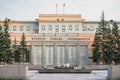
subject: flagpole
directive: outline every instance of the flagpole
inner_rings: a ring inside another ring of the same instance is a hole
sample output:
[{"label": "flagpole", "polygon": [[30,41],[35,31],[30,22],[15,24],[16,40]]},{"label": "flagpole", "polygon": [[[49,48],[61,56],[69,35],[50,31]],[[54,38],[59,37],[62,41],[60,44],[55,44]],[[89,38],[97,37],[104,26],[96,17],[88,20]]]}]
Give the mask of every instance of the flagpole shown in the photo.
[{"label": "flagpole", "polygon": [[65,2],[63,5],[63,15],[65,12]]},{"label": "flagpole", "polygon": [[58,4],[56,2],[56,15],[58,12]]}]

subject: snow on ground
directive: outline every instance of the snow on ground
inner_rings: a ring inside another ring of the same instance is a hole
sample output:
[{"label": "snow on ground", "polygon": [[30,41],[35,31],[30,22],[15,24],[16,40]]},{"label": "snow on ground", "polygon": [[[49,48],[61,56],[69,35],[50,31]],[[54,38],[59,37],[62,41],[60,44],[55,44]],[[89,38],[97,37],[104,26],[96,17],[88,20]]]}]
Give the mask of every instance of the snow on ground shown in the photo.
[{"label": "snow on ground", "polygon": [[67,73],[62,73],[64,74],[58,73],[38,73],[38,71],[36,70],[29,70],[29,80],[106,80],[107,74],[107,70],[94,70],[89,74],[84,74],[86,73],[82,74],[83,73],[78,74],[77,72],[77,74],[73,74],[69,73],[71,74]]}]

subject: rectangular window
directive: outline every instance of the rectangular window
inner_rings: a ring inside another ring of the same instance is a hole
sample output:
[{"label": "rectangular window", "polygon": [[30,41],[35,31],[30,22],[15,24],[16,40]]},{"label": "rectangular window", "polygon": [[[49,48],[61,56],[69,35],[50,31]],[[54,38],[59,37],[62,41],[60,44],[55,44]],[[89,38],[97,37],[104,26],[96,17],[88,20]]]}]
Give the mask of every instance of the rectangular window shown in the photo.
[{"label": "rectangular window", "polygon": [[38,26],[34,26],[35,31],[38,31]]},{"label": "rectangular window", "polygon": [[56,30],[56,33],[59,33],[59,30]]},{"label": "rectangular window", "polygon": [[69,25],[69,30],[72,30],[72,25]]},{"label": "rectangular window", "polygon": [[90,26],[89,25],[88,30],[93,31],[94,31],[94,26]]},{"label": "rectangular window", "polygon": [[52,25],[49,25],[49,30],[52,30]]},{"label": "rectangular window", "polygon": [[65,30],[63,30],[62,33],[65,33]]},{"label": "rectangular window", "polygon": [[45,30],[45,25],[42,25],[42,30]]},{"label": "rectangular window", "polygon": [[77,25],[75,26],[76,30],[79,30],[79,25]]},{"label": "rectangular window", "polygon": [[16,26],[13,26],[13,31],[16,31]]},{"label": "rectangular window", "polygon": [[60,29],[59,28],[59,25],[56,25],[56,30]]},{"label": "rectangular window", "polygon": [[65,30],[65,25],[62,25],[62,30]]},{"label": "rectangular window", "polygon": [[27,26],[26,30],[27,28],[27,31],[30,31],[30,26]]},{"label": "rectangular window", "polygon": [[83,31],[87,31],[87,26],[83,26]]},{"label": "rectangular window", "polygon": [[20,31],[23,31],[23,26],[20,26]]}]

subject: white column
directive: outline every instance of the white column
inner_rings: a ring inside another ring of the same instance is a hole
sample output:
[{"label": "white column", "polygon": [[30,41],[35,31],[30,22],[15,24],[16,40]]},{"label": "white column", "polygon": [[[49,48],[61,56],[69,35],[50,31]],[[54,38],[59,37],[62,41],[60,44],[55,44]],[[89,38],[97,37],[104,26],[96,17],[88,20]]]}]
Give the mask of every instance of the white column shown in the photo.
[{"label": "white column", "polygon": [[31,64],[34,64],[34,46],[35,45],[31,44]]},{"label": "white column", "polygon": [[42,64],[45,65],[45,57],[46,59],[45,55],[46,51],[45,50],[46,46],[45,48],[45,43],[43,43],[43,49],[42,60]]},{"label": "white column", "polygon": [[78,42],[77,46],[77,50],[76,57],[76,65],[79,65],[80,63],[80,52],[81,48],[80,50],[80,44]]},{"label": "white column", "polygon": [[68,43],[65,43],[65,63],[68,63]]},{"label": "white column", "polygon": [[54,60],[53,58],[54,62],[54,65],[57,65],[57,46],[55,42],[54,44],[54,56],[53,54],[54,58],[53,56]]}]

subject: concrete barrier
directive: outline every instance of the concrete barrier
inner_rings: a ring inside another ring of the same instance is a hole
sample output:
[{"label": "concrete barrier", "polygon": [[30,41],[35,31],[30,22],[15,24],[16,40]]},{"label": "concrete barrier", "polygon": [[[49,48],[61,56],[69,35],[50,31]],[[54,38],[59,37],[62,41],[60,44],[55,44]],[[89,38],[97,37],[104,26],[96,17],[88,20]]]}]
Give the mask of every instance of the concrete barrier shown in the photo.
[{"label": "concrete barrier", "polygon": [[115,65],[113,66],[109,66],[108,69],[108,73],[107,80],[115,80],[120,79],[120,65]]},{"label": "concrete barrier", "polygon": [[85,66],[80,66],[86,68],[86,69],[99,70],[104,70],[104,69],[108,71],[107,80],[115,80],[120,79],[120,65],[83,65]]},{"label": "concrete barrier", "polygon": [[102,70],[106,69],[107,71],[107,68],[111,65],[83,65],[85,66],[80,66],[86,68],[87,69],[98,70]]},{"label": "concrete barrier", "polygon": [[28,78],[28,67],[27,66],[19,65],[0,65],[0,78],[19,78],[25,80],[29,79]]},{"label": "concrete barrier", "polygon": [[29,70],[34,70],[43,69],[44,66],[42,65],[28,65]]}]

